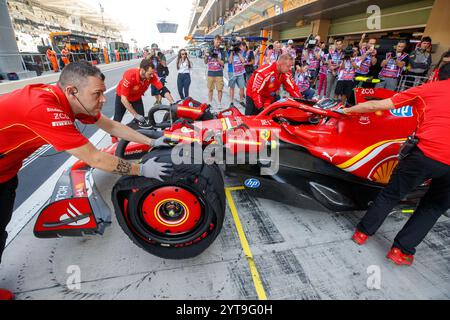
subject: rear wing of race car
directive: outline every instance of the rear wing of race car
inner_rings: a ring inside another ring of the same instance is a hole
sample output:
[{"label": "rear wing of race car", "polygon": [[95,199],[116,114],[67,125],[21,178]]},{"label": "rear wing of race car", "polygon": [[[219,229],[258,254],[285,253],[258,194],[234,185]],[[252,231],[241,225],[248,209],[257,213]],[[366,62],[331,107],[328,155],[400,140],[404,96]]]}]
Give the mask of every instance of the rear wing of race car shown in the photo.
[{"label": "rear wing of race car", "polygon": [[57,183],[47,206],[41,211],[34,228],[34,233],[37,238],[57,238],[67,236],[75,237],[90,234],[103,234],[107,225],[111,224],[111,212],[109,208],[95,186],[92,176],[92,169],[87,167],[74,170],[69,169],[63,173]]}]

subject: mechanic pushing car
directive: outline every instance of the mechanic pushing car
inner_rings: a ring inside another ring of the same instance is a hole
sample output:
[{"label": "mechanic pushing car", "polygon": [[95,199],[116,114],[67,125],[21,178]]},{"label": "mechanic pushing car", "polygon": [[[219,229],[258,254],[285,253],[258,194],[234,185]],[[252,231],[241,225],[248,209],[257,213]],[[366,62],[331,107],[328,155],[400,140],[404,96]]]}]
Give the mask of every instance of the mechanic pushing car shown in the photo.
[{"label": "mechanic pushing car", "polygon": [[135,68],[128,70],[124,73],[123,78],[118,85],[116,91],[115,109],[114,120],[121,123],[126,110],[129,111],[137,122],[142,123],[146,122],[144,115],[144,107],[142,97],[151,85],[152,85],[158,90],[160,94],[164,96],[173,104],[174,100],[169,90],[162,84],[157,75],[155,67],[152,61],[148,59],[145,59],[141,61],[139,68]]},{"label": "mechanic pushing car", "polygon": [[263,109],[273,103],[276,99],[277,92],[280,88],[282,84],[285,90],[294,98],[300,98],[302,97],[298,88],[292,76],[291,70],[292,70],[294,64],[294,60],[292,56],[288,54],[282,54],[277,61],[261,66],[256,70],[248,81],[245,114],[247,116],[259,114]]},{"label": "mechanic pushing car", "polygon": [[[77,158],[87,163],[92,167],[116,174],[142,176],[162,180],[161,177],[168,174],[171,170],[171,164],[159,163],[152,159],[144,164],[132,163],[100,151],[95,148],[77,129],[74,123],[76,119],[85,124],[94,124],[108,133],[126,140],[148,145],[155,147],[168,146],[163,137],[157,140],[153,140],[116,121],[111,120],[107,117],[102,115],[101,111],[106,99],[104,93],[106,89],[104,81],[105,77],[99,69],[85,62],[76,62],[68,65],[62,72],[57,85],[30,85],[18,90],[0,97],[0,262],[7,238],[6,227],[12,216],[16,190],[18,183],[17,175],[22,165],[22,161],[43,145],[50,144],[58,151],[66,151]],[[12,294],[4,290],[0,290],[0,298],[13,298]]]},{"label": "mechanic pushing car", "polygon": [[374,112],[402,107],[407,103],[413,105],[417,110],[419,115],[417,128],[415,134],[405,143],[400,152],[400,161],[387,186],[379,195],[357,227],[353,240],[362,246],[369,237],[375,234],[395,205],[411,191],[428,180],[432,179],[429,189],[420,202],[419,206],[403,228],[397,235],[392,248],[386,257],[398,265],[412,265],[416,248],[422,241],[437,221],[450,207],[450,109],[449,105],[450,97],[450,64],[446,64],[439,72],[439,81],[430,83],[401,92],[388,99],[380,101],[369,101],[342,111],[346,114]]}]

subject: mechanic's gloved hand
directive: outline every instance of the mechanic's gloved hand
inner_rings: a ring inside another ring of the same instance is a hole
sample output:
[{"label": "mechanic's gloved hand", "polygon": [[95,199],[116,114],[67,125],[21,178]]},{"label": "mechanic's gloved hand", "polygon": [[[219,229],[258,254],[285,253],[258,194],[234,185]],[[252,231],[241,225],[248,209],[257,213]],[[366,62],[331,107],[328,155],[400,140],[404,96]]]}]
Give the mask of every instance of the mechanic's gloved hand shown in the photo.
[{"label": "mechanic's gloved hand", "polygon": [[156,162],[156,158],[152,158],[145,163],[141,164],[140,175],[147,178],[151,178],[156,179],[160,181],[163,181],[161,177],[164,176],[171,174],[173,170],[172,165],[173,164],[167,163],[160,163]]},{"label": "mechanic's gloved hand", "polygon": [[159,138],[150,142],[150,147],[155,148],[168,148],[172,147],[177,144],[178,144],[179,140],[173,139],[163,136]]},{"label": "mechanic's gloved hand", "polygon": [[145,117],[139,114],[137,114],[133,117],[140,123],[146,123],[146,121]]}]

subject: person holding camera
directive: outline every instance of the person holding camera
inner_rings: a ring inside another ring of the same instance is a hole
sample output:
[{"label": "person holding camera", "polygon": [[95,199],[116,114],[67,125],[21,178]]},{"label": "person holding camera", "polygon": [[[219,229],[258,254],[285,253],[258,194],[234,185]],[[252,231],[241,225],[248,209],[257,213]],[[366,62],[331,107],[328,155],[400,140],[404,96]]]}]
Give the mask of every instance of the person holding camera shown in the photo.
[{"label": "person holding camera", "polygon": [[213,47],[208,50],[205,55],[204,62],[208,67],[208,80],[207,84],[208,88],[208,103],[212,105],[212,101],[215,88],[218,93],[219,108],[222,108],[222,100],[224,84],[223,76],[224,60],[226,56],[224,51],[220,47],[222,42],[222,38],[218,35],[215,35]]},{"label": "person holding camera", "polygon": [[407,45],[406,41],[400,40],[397,44],[394,52],[390,52],[386,53],[386,57],[381,63],[382,70],[379,74],[379,78],[383,81],[379,83],[374,87],[379,88],[384,88],[395,91],[397,87],[399,78],[401,74],[405,69],[409,62],[409,55],[403,52],[405,51]]},{"label": "person holding camera", "polygon": [[326,96],[329,98],[336,98],[335,89],[336,89],[338,69],[340,68],[344,54],[343,49],[343,43],[342,39],[336,39],[334,43],[334,48],[330,48],[329,52],[328,61],[328,65],[327,88],[327,92]]},{"label": "person holding camera", "polygon": [[246,61],[242,54],[244,47],[241,42],[236,42],[238,43],[234,43],[230,49],[230,52],[228,61],[229,65],[232,65],[232,73],[229,75],[231,76],[229,80],[230,96],[232,104],[234,100],[234,91],[237,84],[239,91],[239,96],[240,100],[239,101],[241,105],[244,105],[244,89],[246,85],[245,80],[245,65]]},{"label": "person holding camera", "polygon": [[308,69],[308,65],[304,61],[302,65],[296,65],[296,70],[294,78],[296,84],[299,89],[300,94],[305,98],[305,99],[310,100],[314,97],[315,93],[315,90],[311,88],[310,74]]},{"label": "person holding camera", "polygon": [[335,94],[340,96],[340,98],[344,104],[346,103],[348,98],[352,96],[354,86],[354,82],[356,71],[359,69],[361,62],[360,58],[357,57],[357,49],[354,51],[352,46],[348,46],[344,52],[344,57],[338,70],[337,82],[336,87]]},{"label": "person holding camera", "polygon": [[370,206],[366,214],[360,222],[352,239],[359,245],[365,244],[369,237],[375,234],[394,207],[412,191],[425,182],[432,179],[427,192],[420,202],[417,208],[404,227],[396,236],[392,247],[386,257],[398,265],[412,265],[416,249],[441,216],[450,208],[450,144],[449,133],[450,109],[446,102],[450,100],[450,64],[446,64],[439,72],[439,81],[429,83],[398,93],[389,99],[378,101],[369,101],[341,111],[346,114],[355,114],[388,110],[402,107],[411,104],[418,114],[418,125],[413,137],[409,139],[400,152],[400,161],[392,175],[389,183]]},{"label": "person holding camera", "polygon": [[320,66],[320,62],[321,58],[322,50],[320,46],[320,36],[314,37],[313,39],[311,35],[310,38],[306,41],[305,46],[305,50],[303,50],[303,59],[308,65],[308,69],[311,76],[311,81],[315,82],[317,78]]},{"label": "person holding camera", "polygon": [[377,64],[377,57],[376,59],[377,51],[375,48],[376,44],[376,39],[372,37],[366,42],[365,40],[366,34],[363,34],[360,41],[359,46],[359,53],[361,56],[361,64],[359,68],[356,73],[356,77],[361,76],[369,76],[370,74],[371,68]]}]

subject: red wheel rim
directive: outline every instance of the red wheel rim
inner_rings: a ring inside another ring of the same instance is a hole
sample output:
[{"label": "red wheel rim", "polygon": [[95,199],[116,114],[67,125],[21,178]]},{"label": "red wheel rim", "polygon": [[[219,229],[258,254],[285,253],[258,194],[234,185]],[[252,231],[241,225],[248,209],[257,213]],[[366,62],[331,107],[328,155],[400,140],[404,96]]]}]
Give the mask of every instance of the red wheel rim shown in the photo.
[{"label": "red wheel rim", "polygon": [[199,199],[189,191],[180,187],[171,187],[167,186],[155,190],[147,196],[142,205],[142,213],[144,221],[150,228],[162,234],[169,235],[175,235],[187,233],[193,230],[200,220],[202,215],[202,208]]}]

